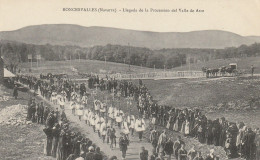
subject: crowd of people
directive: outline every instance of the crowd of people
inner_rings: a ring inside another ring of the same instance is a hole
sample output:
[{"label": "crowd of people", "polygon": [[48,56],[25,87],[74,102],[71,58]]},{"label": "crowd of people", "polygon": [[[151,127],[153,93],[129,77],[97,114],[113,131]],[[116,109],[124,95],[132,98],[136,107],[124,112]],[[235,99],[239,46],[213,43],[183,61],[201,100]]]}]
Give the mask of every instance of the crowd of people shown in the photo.
[{"label": "crowd of people", "polygon": [[[158,105],[149,92],[141,80],[139,80],[139,87],[135,86],[133,83],[125,81],[121,81],[118,90],[122,95],[126,97],[131,96],[136,100],[139,113],[142,116],[150,119],[152,124],[156,126],[157,125],[164,127],[171,131],[176,132],[181,132],[184,136],[196,138],[200,143],[204,143],[208,145],[222,146],[226,152],[228,158],[242,157],[249,160],[254,159],[259,159],[259,132],[260,134],[259,127],[252,131],[252,128],[248,127],[242,122],[238,122],[236,123],[227,121],[224,117],[217,119],[213,120],[209,119],[198,109],[182,109],[174,108],[170,106],[164,106]],[[89,87],[100,83],[97,79],[99,77],[94,77],[89,83]],[[160,144],[153,142],[155,147],[154,148],[157,153],[159,152],[156,149]],[[158,141],[158,137],[154,139],[157,139],[154,141]],[[163,148],[166,150],[169,147]],[[113,82],[117,84],[119,82]],[[165,154],[165,151],[161,152]]]},{"label": "crowd of people", "polygon": [[46,127],[43,130],[47,137],[46,141],[44,145],[44,154],[47,156],[51,156],[59,160],[103,160],[104,156],[100,149],[93,141],[83,134],[79,132],[74,132],[69,126],[69,122],[64,111],[57,108],[49,107],[42,102],[36,103],[35,98],[30,98],[28,103],[27,120],[36,123],[42,124]]},{"label": "crowd of people", "polygon": [[[91,89],[98,88],[102,91],[106,90],[109,92],[125,97],[132,97],[136,102],[139,115],[133,115],[128,113],[124,113],[122,109],[105,103],[96,98],[93,105],[88,106],[89,93],[87,93],[85,84],[77,84],[70,80],[61,78],[51,79],[48,81],[30,76],[18,76],[17,80],[22,83],[26,84],[36,91],[39,89],[42,95],[54,103],[58,103],[63,110],[65,101],[70,101],[70,108],[73,114],[78,115],[80,120],[85,120],[88,125],[92,126],[94,131],[105,141],[106,140],[112,148],[115,143],[116,146],[116,139],[113,135],[115,130],[113,125],[117,125],[121,129],[122,135],[119,141],[119,145],[122,152],[122,157],[125,158],[125,152],[130,141],[129,134],[133,134],[134,131],[138,132],[140,142],[142,139],[142,134],[146,128],[145,120],[149,117],[151,125],[165,127],[171,132],[179,132],[188,137],[194,137],[200,142],[210,145],[223,146],[229,159],[239,156],[249,160],[259,158],[259,129],[252,130],[251,128],[247,128],[243,122],[235,123],[227,121],[224,117],[213,120],[208,119],[199,109],[179,109],[168,106],[162,106],[157,104],[141,80],[138,86],[129,81],[119,81],[108,77],[104,79],[95,76],[89,77],[88,86]],[[166,135],[166,132],[159,133],[156,129],[152,130],[150,140],[154,149],[151,158],[157,159],[167,155],[175,155],[178,160],[191,159],[197,157],[197,159],[203,159],[201,153],[196,151],[196,153],[185,151],[185,144],[179,137],[175,143],[174,141]],[[209,156],[203,158],[205,159],[217,159],[212,149]],[[47,119],[44,113],[42,119]],[[33,113],[38,112],[33,109]],[[141,155],[146,155],[143,151]],[[36,118],[32,116],[33,120]],[[192,148],[192,151],[196,149]]]}]

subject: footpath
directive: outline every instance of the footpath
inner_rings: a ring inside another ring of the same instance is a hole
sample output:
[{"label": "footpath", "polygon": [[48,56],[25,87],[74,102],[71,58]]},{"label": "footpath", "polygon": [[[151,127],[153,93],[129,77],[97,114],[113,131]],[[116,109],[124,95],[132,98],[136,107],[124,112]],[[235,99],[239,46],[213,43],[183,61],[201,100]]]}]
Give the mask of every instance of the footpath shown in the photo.
[{"label": "footpath", "polygon": [[[69,106],[69,102],[65,102],[65,112],[67,117],[70,122],[71,129],[72,128],[77,128],[81,133],[82,134],[86,135],[94,144],[96,144],[107,157],[116,156],[120,160],[122,159],[122,152],[120,151],[119,144],[118,144],[121,131],[117,126],[115,126],[116,132],[116,140],[117,142],[116,147],[112,148],[111,150],[110,145],[111,144],[103,143],[103,140],[99,137],[97,132],[94,132],[92,127],[86,124],[84,120],[79,120],[78,116],[73,115]],[[141,147],[145,147],[146,150],[148,150],[149,156],[152,154],[152,146],[150,142],[146,139],[145,138],[141,141],[139,141],[138,134],[136,133],[135,132],[133,136],[129,135],[130,143],[128,147],[128,149],[126,153],[126,160],[136,160],[140,159],[139,156],[140,150],[141,152]],[[59,105],[55,105],[48,100],[43,97],[39,94],[37,96],[42,99],[45,103],[47,103],[51,106],[56,107],[54,108],[59,108]],[[175,157],[174,159],[173,155],[171,159],[175,160]],[[35,92],[32,90],[30,90],[31,93]],[[23,86],[28,88],[27,86],[23,85]]]}]

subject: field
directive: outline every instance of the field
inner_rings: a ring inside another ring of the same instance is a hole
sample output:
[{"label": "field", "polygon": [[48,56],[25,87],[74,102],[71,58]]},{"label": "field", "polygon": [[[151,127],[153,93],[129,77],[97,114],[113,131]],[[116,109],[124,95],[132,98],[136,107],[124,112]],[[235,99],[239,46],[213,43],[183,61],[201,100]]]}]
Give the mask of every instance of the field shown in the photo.
[{"label": "field", "polygon": [[[231,121],[243,121],[252,123],[252,126],[258,126],[260,120],[257,116],[259,112],[260,88],[260,81],[258,77],[250,78],[252,77],[226,77],[224,78],[218,78],[208,79],[204,78],[196,79],[186,79],[164,80],[144,80],[144,84],[149,88],[154,99],[158,100],[160,104],[173,106],[179,108],[198,108],[203,109],[205,113],[215,118],[225,116],[229,119],[229,113]],[[72,66],[80,72],[88,73],[95,72],[99,72],[103,70],[114,73],[129,73],[129,66],[124,64],[108,62],[105,66],[105,62],[101,61],[83,60],[80,63],[77,59],[71,62]],[[192,70],[200,70],[202,66],[215,67],[226,65],[232,62],[238,63],[238,69],[248,70],[252,63],[256,68],[255,72],[259,73],[260,57],[250,57],[248,58],[238,59],[216,60],[204,63],[199,63],[191,65]],[[71,66],[69,61],[57,61],[55,62],[43,62],[39,68],[35,67],[37,63],[33,63],[33,73],[37,74],[42,73],[64,73],[72,75],[77,78],[76,73],[72,74]],[[149,68],[135,66],[131,66],[130,73],[141,73],[155,70]],[[19,66],[27,71],[30,67],[30,63],[24,63]],[[188,68],[188,65],[174,69],[177,70],[184,70]],[[253,117],[256,113],[256,118]],[[249,116],[252,120],[248,119]],[[136,84],[138,81],[134,81]]]},{"label": "field", "polygon": [[[69,61],[45,61],[41,63],[39,63],[37,68],[37,63],[35,62],[32,63],[32,73],[34,74],[38,74],[39,72],[47,74],[47,73],[68,74],[73,74],[73,72],[72,68],[74,68],[78,70],[78,72],[85,73],[92,73],[90,72],[97,73],[138,73],[153,72],[154,70],[154,69],[139,66],[129,65],[118,63],[100,61],[92,60],[72,60],[71,62]],[[18,68],[21,68],[23,72],[28,72],[31,67],[31,63],[21,63]],[[157,69],[155,71],[159,71],[161,70]]]},{"label": "field", "polygon": [[160,80],[144,80],[143,83],[147,86],[155,100],[158,100],[159,104],[165,105],[169,105],[173,107],[180,108],[197,108],[201,109],[212,119],[224,117],[230,121],[234,122],[241,121],[254,128],[259,127],[260,121],[260,78],[250,78],[232,78],[206,79],[196,79]]},{"label": "field", "polygon": [[[143,83],[146,85],[154,99],[158,100],[158,104],[167,105],[178,108],[200,108],[210,119],[214,119],[224,117],[229,121],[236,122],[243,122],[248,126],[252,127],[253,129],[259,127],[260,121],[260,78],[256,76],[254,77],[223,77],[206,79],[208,78],[186,79],[164,80],[143,80]],[[86,61],[78,62],[74,61],[72,66],[82,72],[88,73],[93,72],[98,72],[106,69],[108,71],[125,73],[129,71],[128,65],[111,63],[108,63],[106,68],[104,62],[96,61]],[[33,71],[35,74],[52,72],[50,73],[67,73],[71,74],[71,70],[69,66],[70,62],[45,62],[44,66],[38,68],[34,67]],[[217,154],[221,156],[221,159],[225,159],[225,154],[223,148],[198,144],[200,143],[196,140],[188,138],[184,138],[188,149],[193,143],[203,152],[204,156],[210,148],[215,148]],[[111,100],[111,96],[106,93],[98,92],[99,99],[105,100],[107,96],[108,103],[113,103],[117,106],[119,106],[126,112],[130,111],[129,107],[127,108],[126,100],[122,99],[112,102]],[[246,70],[246,67],[251,66],[250,60],[256,66],[256,72],[259,72],[257,66],[258,58],[246,58],[238,61],[237,60],[238,66]],[[131,66],[131,72],[137,72],[139,73],[154,70],[152,69]],[[216,60],[212,65],[221,66],[235,61],[232,60],[227,60],[223,61],[219,61],[219,65]],[[136,107],[132,105],[131,113],[137,113]],[[21,66],[27,69],[30,68],[30,64],[21,64]],[[176,133],[172,135],[174,138],[180,133]],[[133,82],[137,84],[139,80],[133,80]],[[183,66],[182,69],[186,68],[189,66]],[[148,136],[149,132],[146,132],[145,135]],[[200,66],[197,64],[198,71]],[[207,62],[206,64],[203,66],[207,66]]]},{"label": "field", "polygon": [[222,59],[212,60],[205,62],[199,62],[194,64],[186,65],[179,67],[173,68],[173,70],[179,71],[192,70],[196,70],[201,71],[202,67],[217,68],[219,68],[223,66],[227,66],[231,63],[237,63],[238,69],[244,72],[249,73],[250,73],[251,65],[254,65],[255,69],[255,73],[260,73],[260,57],[247,57],[243,58],[238,58]]}]

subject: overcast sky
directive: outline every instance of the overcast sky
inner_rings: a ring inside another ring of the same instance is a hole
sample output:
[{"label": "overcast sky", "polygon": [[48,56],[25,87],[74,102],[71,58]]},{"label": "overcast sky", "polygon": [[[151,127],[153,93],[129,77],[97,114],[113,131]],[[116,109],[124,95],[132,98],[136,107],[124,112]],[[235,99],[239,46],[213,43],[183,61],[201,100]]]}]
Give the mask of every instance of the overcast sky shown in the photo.
[{"label": "overcast sky", "polygon": [[[6,31],[15,30],[29,25],[50,24],[58,24],[62,23],[71,24],[76,24],[84,26],[100,26],[139,30],[162,32],[185,32],[199,30],[224,30],[233,32],[245,36],[252,35],[256,35],[260,36],[260,0],[177,0],[95,0],[17,0],[0,0],[0,31]],[[109,13],[83,12],[64,12],[62,8],[72,8],[115,8],[119,11],[123,8],[133,9],[146,8],[150,10],[150,8],[159,9],[177,9],[179,12],[166,13],[154,13],[148,12],[140,13],[129,13],[125,12]],[[180,13],[179,9],[195,10],[197,9],[204,10],[204,13]]]}]

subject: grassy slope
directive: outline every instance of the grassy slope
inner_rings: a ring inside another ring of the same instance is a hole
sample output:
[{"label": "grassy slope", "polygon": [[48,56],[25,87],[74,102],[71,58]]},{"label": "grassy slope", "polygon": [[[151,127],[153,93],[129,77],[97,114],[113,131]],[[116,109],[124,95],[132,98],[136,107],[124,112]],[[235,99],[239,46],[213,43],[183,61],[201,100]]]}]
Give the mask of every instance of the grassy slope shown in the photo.
[{"label": "grassy slope", "polygon": [[[106,66],[104,61],[88,60],[82,60],[79,62],[78,60],[74,60],[71,62],[71,66],[75,68],[80,72],[85,73],[89,73],[93,72],[96,73],[100,73],[100,70],[104,70],[109,71],[115,73],[134,73],[153,72],[154,70],[155,69],[138,66],[131,65],[130,68],[130,72],[129,69],[129,65],[124,64],[120,63],[108,62],[107,61]],[[44,73],[50,73],[48,72],[55,73],[60,73],[71,74],[72,71],[70,66],[70,62],[68,61],[46,61],[39,65],[39,67],[37,70],[37,65],[34,61],[33,65],[32,72],[35,73],[39,70]],[[23,63],[18,67],[23,68],[25,68],[27,72],[30,67],[31,63]]]},{"label": "grassy slope", "polygon": [[243,111],[226,110],[212,111],[208,106],[215,106],[220,103],[225,103],[241,101],[242,102],[246,102],[250,101],[252,97],[259,97],[260,93],[260,80],[256,79],[252,80],[247,78],[228,78],[226,79],[220,79],[216,80],[210,79],[209,80],[205,79],[185,80],[186,79],[172,80],[162,80],[158,81],[150,80],[145,80],[144,82],[150,91],[153,97],[158,100],[160,104],[168,105],[179,108],[186,108],[184,107],[192,108],[197,107],[203,109],[212,119],[219,118],[223,116],[230,120],[234,122],[239,121],[243,121],[253,127],[258,127],[260,120],[259,113],[260,115],[259,106],[258,110],[254,111],[246,110],[248,111],[241,110]]},{"label": "grassy slope", "polygon": [[[44,125],[32,124],[34,125],[10,126],[4,125],[0,125],[0,153],[1,157],[0,159],[25,160],[34,160],[38,159],[53,160],[53,158],[49,157],[44,157],[43,154],[43,144],[46,137],[43,131],[42,132],[43,126]],[[15,100],[12,96],[12,90],[1,86],[0,90],[1,90],[0,94],[3,95],[8,96],[10,97],[8,101],[2,102],[1,102],[0,106],[0,110],[6,106],[15,105],[20,103],[21,104],[25,105],[28,103],[29,95],[28,93],[19,92],[19,95],[17,100]]]}]

